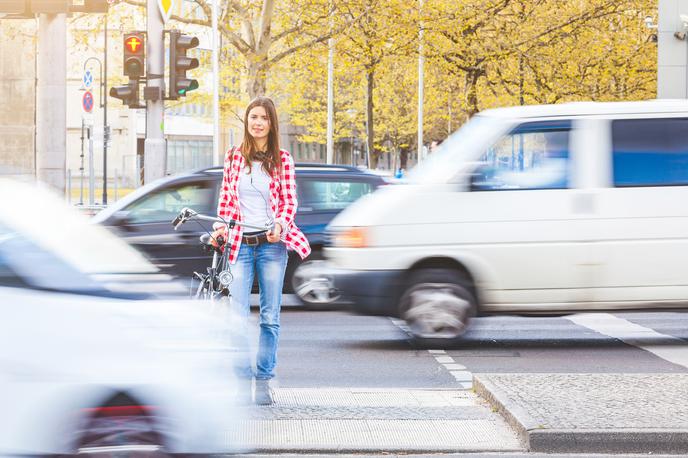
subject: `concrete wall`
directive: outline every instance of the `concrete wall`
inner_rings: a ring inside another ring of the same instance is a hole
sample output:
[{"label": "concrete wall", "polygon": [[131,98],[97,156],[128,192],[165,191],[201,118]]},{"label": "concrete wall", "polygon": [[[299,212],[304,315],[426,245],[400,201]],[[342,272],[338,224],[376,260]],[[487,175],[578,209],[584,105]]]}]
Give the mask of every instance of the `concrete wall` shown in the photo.
[{"label": "concrete wall", "polygon": [[0,25],[0,89],[2,96],[2,103],[0,103],[0,174],[22,174],[33,175],[35,167],[35,130],[34,126],[35,106],[35,48],[36,22],[32,20],[1,20]]}]

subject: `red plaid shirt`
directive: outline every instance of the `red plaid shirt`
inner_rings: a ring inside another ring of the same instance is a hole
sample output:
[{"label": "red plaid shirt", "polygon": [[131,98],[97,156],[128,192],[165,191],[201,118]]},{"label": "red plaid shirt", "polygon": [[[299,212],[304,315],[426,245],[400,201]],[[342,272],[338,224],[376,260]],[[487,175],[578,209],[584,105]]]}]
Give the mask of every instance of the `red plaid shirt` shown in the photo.
[{"label": "red plaid shirt", "polygon": [[[305,236],[294,223],[297,206],[296,188],[294,162],[289,152],[285,150],[280,150],[282,165],[281,173],[277,171],[272,177],[269,185],[270,197],[270,206],[275,222],[282,226],[281,239],[286,245],[288,249],[295,250],[302,259],[310,255],[311,249]],[[224,166],[223,180],[218,205],[218,215],[226,220],[232,219],[242,221],[239,202],[239,180],[245,161],[238,148],[232,148],[226,155]],[[232,265],[236,262],[241,244],[243,228],[238,225],[229,230],[227,245],[230,249],[229,261]]]}]

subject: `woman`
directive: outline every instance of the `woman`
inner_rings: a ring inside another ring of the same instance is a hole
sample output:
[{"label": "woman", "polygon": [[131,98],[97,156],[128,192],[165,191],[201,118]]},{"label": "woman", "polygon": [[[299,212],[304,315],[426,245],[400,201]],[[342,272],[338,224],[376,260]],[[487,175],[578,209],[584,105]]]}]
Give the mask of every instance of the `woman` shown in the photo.
[{"label": "woman", "polygon": [[[287,249],[295,250],[303,259],[310,254],[310,247],[306,238],[293,222],[297,207],[294,162],[289,152],[280,149],[278,119],[273,101],[267,97],[258,97],[248,104],[244,119],[244,137],[240,148],[233,148],[226,154],[223,181],[217,211],[220,217],[271,228],[267,231],[255,232],[237,225],[227,234],[224,226],[214,232],[214,237],[222,235],[226,240],[234,279],[230,287],[233,307],[238,307],[243,316],[248,317],[250,310],[250,297],[254,276],[257,275],[260,292],[260,333],[258,353],[256,359],[256,404],[272,404],[272,399],[269,382],[274,376],[274,372],[279,334],[280,310],[284,277],[287,261]],[[253,374],[250,360],[247,355],[242,364],[240,376],[250,381]]]}]

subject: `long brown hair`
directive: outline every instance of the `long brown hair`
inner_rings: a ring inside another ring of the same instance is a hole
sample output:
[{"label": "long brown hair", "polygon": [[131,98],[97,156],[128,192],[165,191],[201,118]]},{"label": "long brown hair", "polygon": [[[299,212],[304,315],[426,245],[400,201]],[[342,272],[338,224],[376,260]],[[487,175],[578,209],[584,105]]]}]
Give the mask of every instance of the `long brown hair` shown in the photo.
[{"label": "long brown hair", "polygon": [[[259,96],[252,100],[246,108],[244,119],[244,135],[241,147],[241,153],[249,167],[254,160],[262,161],[262,168],[270,177],[281,170],[281,161],[279,139],[279,129],[277,113],[274,103],[269,97]],[[268,115],[269,123],[269,129],[266,150],[267,155],[258,155],[258,150],[254,139],[250,133],[248,127],[248,118],[250,111],[255,107],[263,107]]]}]

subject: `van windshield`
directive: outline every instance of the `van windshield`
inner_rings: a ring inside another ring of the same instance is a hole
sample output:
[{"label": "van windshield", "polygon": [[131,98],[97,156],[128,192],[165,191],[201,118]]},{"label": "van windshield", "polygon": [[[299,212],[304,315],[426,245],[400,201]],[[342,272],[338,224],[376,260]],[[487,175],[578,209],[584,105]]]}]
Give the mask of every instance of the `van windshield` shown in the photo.
[{"label": "van windshield", "polygon": [[429,155],[418,165],[409,171],[407,182],[414,184],[446,183],[457,175],[463,163],[472,160],[470,155],[482,150],[484,144],[494,138],[497,130],[501,130],[504,124],[498,119],[486,116],[476,115],[442,143],[437,151]]}]

